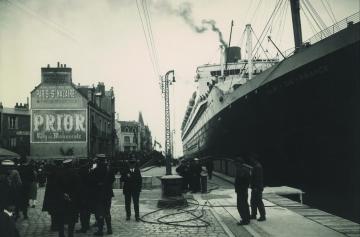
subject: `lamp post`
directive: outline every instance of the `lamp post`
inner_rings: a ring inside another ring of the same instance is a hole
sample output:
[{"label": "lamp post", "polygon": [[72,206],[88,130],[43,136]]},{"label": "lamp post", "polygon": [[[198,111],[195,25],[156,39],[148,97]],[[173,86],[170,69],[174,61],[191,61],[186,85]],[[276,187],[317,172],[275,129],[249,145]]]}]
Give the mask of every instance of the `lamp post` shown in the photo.
[{"label": "lamp post", "polygon": [[[158,203],[158,207],[162,208],[179,207],[177,206],[187,205],[187,201],[182,194],[182,177],[178,175],[172,175],[171,168],[172,149],[171,146],[172,145],[171,140],[172,139],[170,125],[170,114],[169,91],[169,85],[175,82],[174,70],[169,70],[162,79],[161,82],[162,93],[164,94],[165,102],[165,154],[166,172],[165,176],[161,177],[162,187],[162,196]],[[172,79],[168,79],[170,74],[172,74]]]},{"label": "lamp post", "polygon": [[[175,82],[174,70],[169,70],[165,75],[162,80],[162,93],[164,94],[165,100],[165,155],[166,171],[166,175],[170,175],[172,174],[171,169],[171,144],[170,115],[170,111],[169,90],[169,85],[170,85]],[[169,75],[172,74],[173,76],[171,81],[169,81]]]}]

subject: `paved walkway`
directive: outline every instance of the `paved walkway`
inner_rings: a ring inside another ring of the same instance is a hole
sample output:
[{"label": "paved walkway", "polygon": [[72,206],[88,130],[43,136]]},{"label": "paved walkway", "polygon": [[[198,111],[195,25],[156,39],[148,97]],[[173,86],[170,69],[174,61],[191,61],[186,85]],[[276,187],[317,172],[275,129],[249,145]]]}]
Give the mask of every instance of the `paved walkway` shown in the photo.
[{"label": "paved walkway", "polygon": [[[191,204],[186,209],[180,210],[173,209],[169,210],[158,210],[157,203],[161,195],[161,191],[159,186],[160,182],[158,178],[164,174],[164,168],[156,168],[144,172],[143,175],[148,176],[153,176],[153,189],[149,190],[143,190],[140,197],[140,214],[144,221],[157,223],[136,222],[133,217],[130,221],[125,221],[125,213],[124,200],[121,189],[115,189],[115,197],[112,204],[112,212],[113,236],[135,237],[137,236],[180,237],[194,236],[198,237],[213,236],[213,237],[238,236],[248,237],[253,236],[277,236],[308,237],[318,236],[335,237],[343,235],[287,209],[283,208],[265,200],[268,221],[264,222],[252,221],[250,225],[243,227],[236,224],[239,219],[239,215],[236,208],[236,196],[232,184],[216,177],[207,184],[212,191],[206,194],[187,194],[186,196]],[[39,202],[36,208],[29,208],[29,220],[24,220],[20,218],[17,223],[19,229],[22,237],[57,237],[57,232],[50,232],[50,220],[48,214],[41,211],[42,201],[45,189],[41,188],[38,192],[38,198]],[[92,236],[96,229],[94,226],[87,234],[74,234],[79,237]],[[177,221],[185,221],[177,223],[188,227],[181,226],[168,225]],[[169,224],[158,224],[159,220]],[[95,222],[92,214],[91,224]],[[154,213],[144,216],[144,215],[154,211]],[[78,222],[76,229],[80,228]],[[195,218],[202,215],[201,219]]]}]

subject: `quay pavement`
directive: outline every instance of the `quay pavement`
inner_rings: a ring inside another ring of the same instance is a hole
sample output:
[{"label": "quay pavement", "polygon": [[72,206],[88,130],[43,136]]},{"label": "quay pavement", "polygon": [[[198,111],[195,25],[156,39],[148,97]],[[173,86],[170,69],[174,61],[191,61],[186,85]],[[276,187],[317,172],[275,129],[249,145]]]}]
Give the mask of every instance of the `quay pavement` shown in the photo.
[{"label": "quay pavement", "polygon": [[[346,235],[303,216],[293,211],[266,200],[264,200],[267,213],[267,221],[261,222],[254,220],[247,226],[238,226],[239,216],[236,206],[236,194],[234,191],[233,185],[229,182],[214,176],[208,183],[208,189],[212,191],[205,194],[198,193],[194,194],[188,193],[184,196],[188,198],[189,206],[184,209],[166,209],[158,210],[157,203],[161,196],[160,181],[159,177],[165,174],[165,168],[160,168],[156,167],[142,173],[143,176],[152,176],[152,182],[153,186],[151,189],[142,191],[140,197],[140,215],[143,221],[139,222],[135,221],[133,215],[130,221],[125,221],[125,211],[124,198],[122,193],[122,189],[114,189],[115,195],[113,199],[111,212],[112,216],[113,234],[103,236],[126,237],[148,236],[167,237],[186,237],[190,236],[203,237],[230,237],[237,236],[248,237],[252,236],[257,237],[279,237],[283,236],[300,237],[321,237],[360,236],[360,233],[353,232],[352,235]],[[21,217],[17,222],[17,228],[19,229],[21,237],[57,237],[59,233],[50,231],[50,220],[49,215],[41,210],[44,192],[44,188],[38,189],[38,205],[34,208],[29,208],[29,219],[24,221]],[[97,228],[93,227],[87,234],[79,234],[75,233],[74,236],[83,237],[93,236]],[[91,218],[91,223],[96,222],[93,214]],[[79,229],[81,224],[77,223],[75,229]],[[164,222],[168,224],[159,223]]]}]

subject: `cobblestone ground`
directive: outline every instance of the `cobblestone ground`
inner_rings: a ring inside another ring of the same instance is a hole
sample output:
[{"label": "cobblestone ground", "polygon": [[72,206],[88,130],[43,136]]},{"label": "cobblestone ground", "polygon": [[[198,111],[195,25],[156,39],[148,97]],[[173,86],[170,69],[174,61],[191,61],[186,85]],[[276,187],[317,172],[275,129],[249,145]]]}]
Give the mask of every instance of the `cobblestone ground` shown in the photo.
[{"label": "cobblestone ground", "polygon": [[[113,236],[129,236],[133,237],[140,236],[167,236],[165,237],[189,236],[206,237],[204,236],[222,237],[228,236],[223,228],[216,218],[212,210],[207,208],[203,209],[199,206],[197,211],[191,212],[194,214],[184,213],[165,217],[159,220],[166,222],[193,219],[195,214],[197,217],[203,213],[203,220],[211,224],[206,227],[193,227],[194,226],[203,225],[206,223],[198,220],[182,222],[179,224],[191,226],[191,227],[184,227],[161,224],[154,224],[142,222],[136,222],[133,217],[130,221],[125,221],[125,211],[122,190],[115,190],[115,191],[115,197],[112,204],[112,214]],[[49,215],[45,212],[41,212],[42,203],[44,192],[44,188],[38,189],[38,205],[34,208],[29,208],[29,219],[24,221],[21,217],[16,223],[22,237],[56,237],[59,233],[50,231],[50,220]],[[140,206],[141,216],[157,210],[156,205],[161,193],[159,189],[148,191],[143,191],[140,200]],[[171,210],[161,210],[146,216],[142,219],[152,222],[159,218],[177,211],[173,209]],[[92,236],[97,228],[93,227],[87,234],[75,234],[75,236],[83,237],[88,236]],[[196,206],[190,205],[186,210],[196,209]],[[95,222],[93,214],[91,218],[91,223]],[[79,222],[74,229],[80,229]]]}]

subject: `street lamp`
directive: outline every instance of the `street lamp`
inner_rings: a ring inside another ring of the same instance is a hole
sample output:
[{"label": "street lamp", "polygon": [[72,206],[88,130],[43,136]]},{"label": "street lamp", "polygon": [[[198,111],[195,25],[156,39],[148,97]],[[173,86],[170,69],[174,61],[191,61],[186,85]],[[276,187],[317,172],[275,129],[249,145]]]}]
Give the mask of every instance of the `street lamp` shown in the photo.
[{"label": "street lamp", "polygon": [[[171,144],[170,115],[170,111],[169,90],[169,85],[170,85],[175,82],[175,79],[174,70],[171,70],[167,72],[163,78],[162,83],[162,93],[164,94],[165,100],[165,157],[166,171],[166,175],[170,175],[172,174],[171,167]],[[173,76],[171,82],[169,79],[169,75],[172,74]]]},{"label": "street lamp", "polygon": [[[166,172],[165,176],[161,177],[162,187],[162,198],[158,202],[158,207],[162,208],[167,207],[176,207],[188,204],[182,193],[182,177],[178,175],[172,175],[171,168],[171,140],[170,117],[169,89],[169,85],[175,82],[174,70],[169,70],[162,79],[161,82],[162,92],[165,98],[165,154]],[[171,73],[172,75],[172,80],[168,78]]]}]

